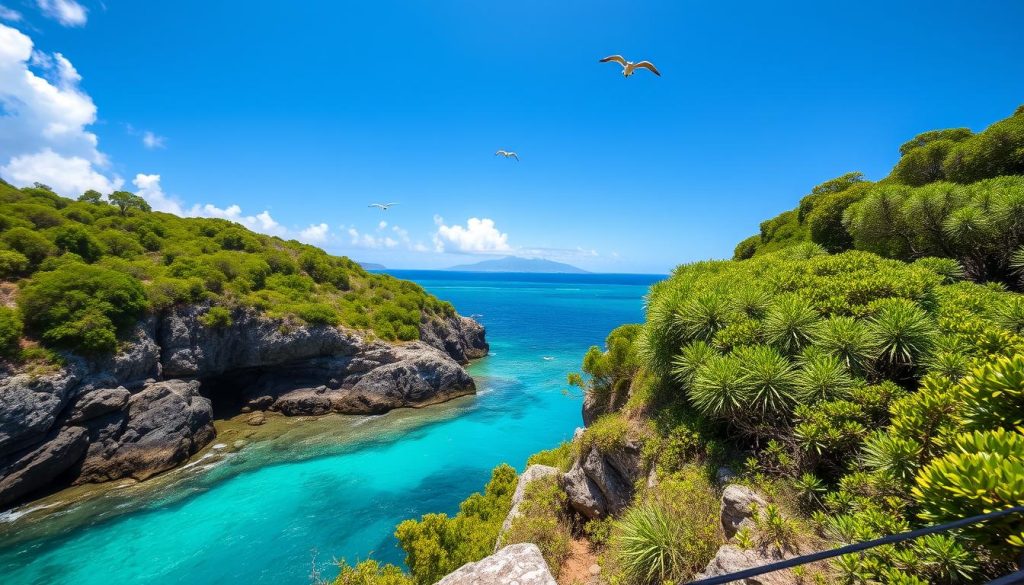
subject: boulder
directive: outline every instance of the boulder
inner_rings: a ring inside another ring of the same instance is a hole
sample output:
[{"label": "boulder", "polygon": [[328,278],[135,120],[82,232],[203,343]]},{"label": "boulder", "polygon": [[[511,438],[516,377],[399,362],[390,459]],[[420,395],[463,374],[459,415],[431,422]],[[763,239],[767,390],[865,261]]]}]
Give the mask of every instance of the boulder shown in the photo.
[{"label": "boulder", "polygon": [[58,476],[77,463],[88,447],[88,438],[86,429],[76,426],[71,426],[52,433],[47,440],[38,445],[0,460],[0,506],[11,503],[34,491],[44,488]]},{"label": "boulder", "polygon": [[60,414],[67,404],[76,384],[81,379],[77,368],[61,369],[55,373],[38,376],[23,374],[0,378],[0,456],[17,451],[41,441],[54,426]]},{"label": "boulder", "polygon": [[766,505],[764,499],[748,487],[732,483],[724,488],[721,500],[721,522],[726,538],[732,538],[739,529],[742,523],[752,517],[756,510]]},{"label": "boulder", "polygon": [[484,327],[474,320],[469,318],[454,315],[446,318],[429,318],[425,316],[420,326],[420,339],[429,345],[448,354],[459,363],[464,364],[470,360],[484,357],[488,354],[489,346],[485,340]]},{"label": "boulder", "polygon": [[519,508],[521,503],[525,496],[525,492],[529,484],[534,481],[545,477],[556,476],[560,473],[558,469],[550,466],[534,464],[528,467],[519,477],[511,502],[511,508],[502,525],[495,547],[495,553],[501,547],[504,535],[511,527],[514,520],[519,517],[520,513]]},{"label": "boulder", "polygon": [[[719,548],[715,556],[701,574],[695,575],[694,580],[724,575],[776,562],[785,558],[775,549],[761,549],[757,548],[743,549],[733,544],[726,544]],[[800,582],[788,571],[779,571],[733,582],[743,585],[795,585]]]},{"label": "boulder", "polygon": [[597,485],[585,472],[581,466],[575,464],[569,472],[561,476],[559,483],[565,493],[572,508],[588,519],[596,519],[608,514],[608,504],[601,490]]},{"label": "boulder", "polygon": [[70,414],[69,422],[74,424],[91,420],[110,413],[121,410],[128,402],[131,394],[126,388],[120,386],[116,388],[96,389],[81,395],[76,400]]},{"label": "boulder", "polygon": [[477,562],[467,564],[441,579],[436,585],[557,585],[538,547],[529,543],[506,546],[492,555]]},{"label": "boulder", "polygon": [[92,441],[76,482],[104,481],[128,477],[142,480],[173,467],[184,461],[214,438],[215,432],[212,423],[212,406],[209,400],[199,395],[199,383],[195,381],[170,380],[149,385],[139,392],[131,396],[124,412],[98,421],[96,425],[90,427]]},{"label": "boulder", "polygon": [[246,421],[248,425],[253,426],[258,426],[262,425],[266,423],[266,415],[262,412],[256,412],[249,415]]}]

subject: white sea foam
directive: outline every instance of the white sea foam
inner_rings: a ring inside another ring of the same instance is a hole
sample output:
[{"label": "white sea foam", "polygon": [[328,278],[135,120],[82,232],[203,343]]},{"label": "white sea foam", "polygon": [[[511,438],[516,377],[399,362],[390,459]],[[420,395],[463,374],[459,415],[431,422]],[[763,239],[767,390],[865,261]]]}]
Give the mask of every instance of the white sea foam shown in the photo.
[{"label": "white sea foam", "polygon": [[63,501],[59,501],[51,504],[39,505],[27,505],[4,512],[0,512],[0,523],[8,523],[13,522],[22,517],[33,512],[55,507],[61,505]]},{"label": "white sea foam", "polygon": [[212,449],[216,450],[220,450],[226,448],[227,446],[226,444],[222,443],[218,443],[214,445],[213,444]]},{"label": "white sea foam", "polygon": [[555,359],[554,357],[550,356],[543,356],[542,360],[543,359],[545,361],[551,361]]}]

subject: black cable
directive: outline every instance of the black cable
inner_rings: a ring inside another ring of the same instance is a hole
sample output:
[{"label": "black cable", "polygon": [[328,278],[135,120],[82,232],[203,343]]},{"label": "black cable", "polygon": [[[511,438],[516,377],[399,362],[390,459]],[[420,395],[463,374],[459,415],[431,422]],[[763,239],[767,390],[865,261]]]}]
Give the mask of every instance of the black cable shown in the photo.
[{"label": "black cable", "polygon": [[[1024,505],[1010,508],[924,528],[849,545],[826,551],[822,551],[724,575],[712,577],[690,582],[689,585],[719,585],[805,564],[861,551],[883,545],[901,542],[934,533],[943,532],[1016,513],[1024,512]],[[1008,581],[1005,583],[1014,583],[1017,581]]]}]

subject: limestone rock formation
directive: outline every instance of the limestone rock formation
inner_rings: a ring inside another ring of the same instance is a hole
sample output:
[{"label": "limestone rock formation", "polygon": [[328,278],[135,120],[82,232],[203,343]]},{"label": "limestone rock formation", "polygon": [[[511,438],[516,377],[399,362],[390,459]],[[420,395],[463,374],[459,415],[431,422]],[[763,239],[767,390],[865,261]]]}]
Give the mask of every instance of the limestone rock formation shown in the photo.
[{"label": "limestone rock formation", "polygon": [[427,319],[421,325],[421,341],[393,344],[368,339],[360,332],[323,325],[301,326],[266,317],[251,309],[235,309],[227,327],[206,327],[200,323],[208,305],[180,306],[137,323],[116,355],[90,360],[67,353],[64,365],[44,374],[0,370],[0,507],[31,497],[35,492],[76,483],[106,481],[126,477],[145,479],[180,464],[214,438],[212,404],[218,401],[247,408],[255,425],[266,409],[289,415],[316,415],[328,413],[381,413],[394,408],[424,406],[475,392],[475,382],[459,364],[488,353],[482,326],[461,316]]},{"label": "limestone rock formation", "polygon": [[633,498],[635,482],[644,475],[641,465],[641,446],[639,442],[627,440],[625,444],[607,452],[602,452],[594,445],[575,462],[569,472],[562,476],[560,483],[574,509],[589,519],[599,518],[611,514],[617,514],[627,507]]},{"label": "limestone rock formation", "polygon": [[466,564],[439,581],[436,585],[557,585],[538,547],[529,543],[506,546],[492,555],[477,562]]},{"label": "limestone rock formation", "polygon": [[529,466],[519,477],[511,502],[512,504],[510,510],[503,523],[494,549],[496,553],[501,547],[504,536],[511,527],[514,520],[520,516],[519,506],[524,498],[527,486],[532,482],[545,477],[558,476],[560,472],[557,468],[544,465],[535,464]]},{"label": "limestone rock formation", "polygon": [[[703,572],[693,578],[698,579],[724,575],[768,564],[812,551],[781,550],[773,545],[757,545],[744,549],[736,544],[727,543],[720,547]],[[752,541],[758,542],[757,528],[753,519],[755,514],[760,514],[767,501],[749,487],[733,484],[725,487],[722,497],[721,508],[721,522],[727,539],[731,539],[741,528],[750,529]],[[796,585],[802,582],[789,570],[770,572],[760,576],[737,581],[742,585]]]}]

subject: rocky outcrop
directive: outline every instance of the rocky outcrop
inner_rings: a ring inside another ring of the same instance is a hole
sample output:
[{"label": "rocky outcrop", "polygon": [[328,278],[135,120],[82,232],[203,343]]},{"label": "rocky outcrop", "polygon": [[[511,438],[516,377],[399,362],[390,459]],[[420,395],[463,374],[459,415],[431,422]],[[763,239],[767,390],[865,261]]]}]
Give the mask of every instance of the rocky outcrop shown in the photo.
[{"label": "rocky outcrop", "polygon": [[503,543],[504,536],[511,527],[514,520],[520,516],[520,506],[525,496],[527,487],[531,483],[537,480],[547,477],[557,477],[560,471],[554,467],[543,465],[535,464],[530,466],[519,476],[515,491],[512,497],[510,510],[504,521],[495,545],[495,553],[499,550]]},{"label": "rocky outcrop", "polygon": [[420,327],[421,340],[444,352],[460,363],[464,364],[473,359],[481,358],[487,355],[489,347],[485,339],[485,332],[483,327],[473,319],[456,315],[448,317],[424,317]]},{"label": "rocky outcrop", "polygon": [[561,477],[560,484],[567,495],[570,505],[578,512],[589,519],[593,519],[617,514],[627,507],[632,500],[636,481],[644,476],[641,464],[641,446],[639,442],[629,440],[609,452],[603,452],[595,446],[591,446],[573,465],[569,471]]},{"label": "rocky outcrop", "polygon": [[272,410],[288,415],[316,415],[328,413],[381,413],[399,407],[420,407],[475,392],[475,383],[459,363],[488,353],[482,327],[473,320],[455,316],[425,320],[421,328],[422,341],[394,344],[371,340],[359,332],[328,326],[300,326],[262,316],[253,310],[235,309],[229,327],[203,327],[200,318],[210,307],[201,305],[176,308],[138,323],[116,355],[93,362],[68,354],[65,365],[48,373],[0,372],[0,507],[25,499],[38,491],[75,483],[106,481],[128,477],[142,480],[180,464],[214,438],[213,403],[221,401],[254,411],[252,423],[257,425],[259,411]]},{"label": "rocky outcrop", "polygon": [[[721,503],[721,523],[727,539],[732,539],[740,529],[747,529],[750,534],[749,545],[745,548],[736,543],[727,543],[721,546],[702,573],[696,575],[693,579],[699,579],[725,575],[761,566],[813,551],[807,550],[783,550],[772,544],[765,544],[759,536],[755,517],[767,504],[764,498],[746,486],[732,484],[724,488]],[[787,569],[737,581],[743,585],[795,585],[804,581]]]},{"label": "rocky outcrop", "polygon": [[439,581],[436,585],[557,585],[538,547],[533,544],[525,543],[507,546],[492,555],[477,562],[466,564]]},{"label": "rocky outcrop", "polygon": [[721,524],[726,538],[732,538],[745,522],[749,525],[752,525],[751,517],[762,507],[766,505],[765,500],[750,488],[742,485],[733,484],[727,486],[723,491],[721,502]]}]

